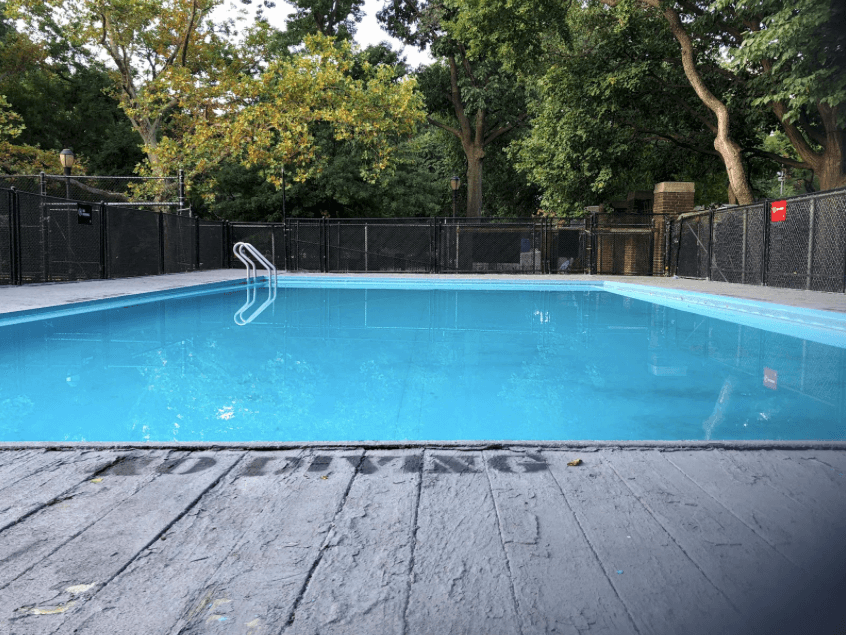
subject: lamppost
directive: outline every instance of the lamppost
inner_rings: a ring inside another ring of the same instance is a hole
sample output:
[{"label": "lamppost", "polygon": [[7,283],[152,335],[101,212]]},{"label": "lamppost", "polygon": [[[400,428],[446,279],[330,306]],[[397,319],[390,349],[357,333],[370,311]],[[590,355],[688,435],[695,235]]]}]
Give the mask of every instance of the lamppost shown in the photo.
[{"label": "lamppost", "polygon": [[285,188],[286,190],[285,181],[285,171],[283,165],[281,170],[282,174],[282,190],[283,198],[283,224],[286,220],[286,195]]},{"label": "lamppost", "polygon": [[460,178],[457,176],[453,176],[450,180],[450,186],[452,190],[453,206],[453,218],[457,217],[456,216],[457,208],[457,192],[460,185]]},{"label": "lamppost", "polygon": [[60,161],[63,168],[63,172],[66,179],[66,198],[70,199],[70,183],[71,169],[75,160],[75,155],[71,149],[65,148],[59,154]]}]

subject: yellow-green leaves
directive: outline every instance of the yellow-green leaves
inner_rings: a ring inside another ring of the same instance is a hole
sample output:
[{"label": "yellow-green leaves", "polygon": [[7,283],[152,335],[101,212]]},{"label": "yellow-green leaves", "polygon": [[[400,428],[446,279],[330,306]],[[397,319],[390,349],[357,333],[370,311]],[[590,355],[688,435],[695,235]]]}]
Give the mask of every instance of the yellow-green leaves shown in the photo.
[{"label": "yellow-green leaves", "polygon": [[258,167],[270,182],[280,188],[283,165],[295,181],[303,181],[323,170],[325,157],[317,155],[316,130],[329,126],[335,141],[359,145],[369,158],[363,177],[373,180],[391,165],[392,153],[397,140],[411,136],[424,118],[421,96],[416,92],[414,79],[398,79],[390,66],[362,64],[354,75],[355,52],[349,43],[322,36],[307,38],[304,49],[298,54],[270,61],[260,74],[250,75],[231,69],[211,82],[196,77],[179,85],[181,110],[176,122],[181,139],[163,139],[157,149],[162,163],[175,167],[182,167],[192,174],[203,173],[227,161],[237,161],[247,167]]}]

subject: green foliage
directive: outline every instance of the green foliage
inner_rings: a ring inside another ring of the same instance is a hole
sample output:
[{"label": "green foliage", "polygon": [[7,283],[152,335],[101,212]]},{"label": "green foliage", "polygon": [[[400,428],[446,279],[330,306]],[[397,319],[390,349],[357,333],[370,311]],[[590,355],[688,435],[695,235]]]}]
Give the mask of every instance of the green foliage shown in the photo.
[{"label": "green foliage", "polygon": [[[846,101],[846,5],[835,0],[803,0],[798,3],[786,3],[779,0],[717,0],[713,6],[714,10],[733,14],[746,25],[741,42],[726,51],[730,67],[738,72],[751,71],[754,75],[751,84],[758,95],[753,102],[754,106],[766,108],[773,101],[783,101],[787,106],[787,120],[797,121],[805,117],[821,103],[833,107],[842,106]],[[840,125],[846,124],[846,109],[840,113]]]}]

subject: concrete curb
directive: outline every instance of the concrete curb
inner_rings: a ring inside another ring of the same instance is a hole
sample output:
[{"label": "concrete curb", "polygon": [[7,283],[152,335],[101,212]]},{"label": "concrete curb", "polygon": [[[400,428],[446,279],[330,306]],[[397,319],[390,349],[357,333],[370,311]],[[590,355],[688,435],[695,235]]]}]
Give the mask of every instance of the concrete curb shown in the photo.
[{"label": "concrete curb", "polygon": [[442,449],[476,451],[485,450],[516,450],[535,449],[596,451],[605,449],[674,451],[697,450],[846,450],[846,441],[812,440],[692,440],[573,441],[519,441],[497,440],[467,441],[432,441],[396,440],[392,441],[243,442],[67,442],[0,442],[0,452],[38,449],[50,451],[89,450],[159,450],[163,449],[189,451],[232,450],[268,451],[300,449],[320,449],[331,450],[354,449],[362,450],[411,449]]}]

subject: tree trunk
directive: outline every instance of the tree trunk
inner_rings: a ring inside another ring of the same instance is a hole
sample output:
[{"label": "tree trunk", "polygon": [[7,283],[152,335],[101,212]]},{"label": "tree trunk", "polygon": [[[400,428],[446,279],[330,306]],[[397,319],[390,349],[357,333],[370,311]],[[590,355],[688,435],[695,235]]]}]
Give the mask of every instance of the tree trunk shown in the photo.
[{"label": "tree trunk", "polygon": [[465,145],[464,149],[468,160],[467,181],[467,199],[466,218],[481,218],[482,196],[483,189],[482,184],[484,150],[477,141],[476,143]]},{"label": "tree trunk", "polygon": [[814,172],[819,178],[821,190],[828,190],[846,186],[846,139],[846,131],[841,130],[838,126],[838,107],[830,107],[820,104],[818,108],[822,118],[825,131],[825,143],[823,147],[823,151],[819,156],[819,162]]},{"label": "tree trunk", "polygon": [[131,125],[138,133],[141,137],[144,145],[144,150],[150,165],[152,172],[156,176],[162,176],[161,171],[161,167],[157,151],[158,135],[158,123],[152,123],[145,119],[141,119],[134,117],[129,117]]},{"label": "tree trunk", "polygon": [[690,84],[704,105],[713,112],[717,120],[717,127],[710,126],[716,135],[714,146],[724,162],[731,187],[740,205],[752,204],[754,197],[742,161],[741,147],[730,137],[729,111],[725,104],[709,90],[696,67],[694,47],[692,39],[685,29],[678,13],[670,7],[662,6],[661,0],[645,0],[647,4],[662,12],[674,36],[681,45],[683,69]]}]

